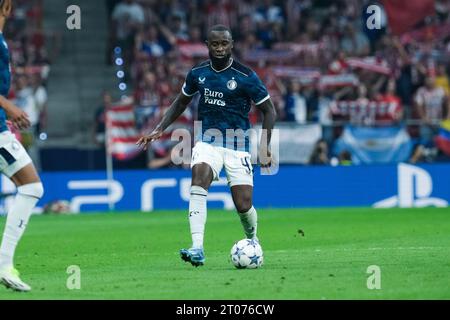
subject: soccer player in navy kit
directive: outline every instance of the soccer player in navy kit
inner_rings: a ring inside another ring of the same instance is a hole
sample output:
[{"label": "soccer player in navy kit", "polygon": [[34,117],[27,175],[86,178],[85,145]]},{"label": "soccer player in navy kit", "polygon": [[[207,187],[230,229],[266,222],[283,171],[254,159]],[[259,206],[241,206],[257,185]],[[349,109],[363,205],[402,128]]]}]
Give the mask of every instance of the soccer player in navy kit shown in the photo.
[{"label": "soccer player in navy kit", "polygon": [[8,129],[6,121],[7,116],[14,126],[20,129],[26,129],[30,127],[30,122],[26,113],[13,104],[7,97],[10,87],[11,72],[9,51],[2,32],[7,18],[11,12],[11,0],[0,0],[0,171],[11,179],[17,187],[17,194],[13,203],[9,210],[0,248],[0,282],[7,287],[17,291],[28,291],[32,288],[20,279],[18,271],[14,267],[13,259],[16,247],[25,230],[34,207],[43,194],[43,186],[30,157],[21,144]]},{"label": "soccer player in navy kit", "polygon": [[[193,149],[191,162],[192,174],[189,208],[189,219],[192,238],[192,248],[180,250],[181,258],[195,266],[203,265],[205,261],[203,246],[204,232],[207,213],[206,201],[209,188],[213,180],[218,180],[221,170],[224,166],[235,206],[238,212],[247,238],[257,240],[257,213],[252,204],[253,184],[253,171],[248,150],[248,136],[235,139],[226,139],[228,130],[236,131],[240,129],[244,131],[250,128],[248,116],[252,100],[265,117],[262,125],[263,131],[259,153],[261,167],[268,167],[272,164],[269,148],[271,134],[276,118],[276,112],[267,90],[254,71],[231,58],[233,40],[229,28],[218,24],[208,31],[207,45],[210,59],[192,68],[186,77],[182,90],[156,128],[148,135],[141,137],[137,144],[146,148],[148,144],[160,137],[165,129],[182,114],[195,94],[199,92],[198,120],[202,123],[202,139],[196,143]],[[215,139],[221,135],[224,139]]]}]

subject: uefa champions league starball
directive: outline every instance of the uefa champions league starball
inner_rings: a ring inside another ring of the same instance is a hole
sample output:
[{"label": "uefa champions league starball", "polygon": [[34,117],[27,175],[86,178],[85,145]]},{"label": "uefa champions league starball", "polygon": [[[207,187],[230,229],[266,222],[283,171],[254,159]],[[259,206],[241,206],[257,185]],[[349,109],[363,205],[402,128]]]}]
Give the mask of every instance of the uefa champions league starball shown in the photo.
[{"label": "uefa champions league starball", "polygon": [[263,252],[261,246],[257,240],[249,239],[242,239],[234,244],[232,248],[230,253],[231,261],[234,266],[239,269],[255,269],[261,267],[263,263]]}]

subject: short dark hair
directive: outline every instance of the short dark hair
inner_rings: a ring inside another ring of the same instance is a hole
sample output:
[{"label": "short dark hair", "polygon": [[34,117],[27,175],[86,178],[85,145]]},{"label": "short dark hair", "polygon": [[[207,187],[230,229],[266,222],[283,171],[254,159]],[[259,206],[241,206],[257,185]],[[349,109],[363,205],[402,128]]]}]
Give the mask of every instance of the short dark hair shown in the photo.
[{"label": "short dark hair", "polygon": [[227,26],[220,24],[216,24],[218,25],[215,25],[209,28],[208,35],[212,32],[217,31],[226,31],[230,33],[231,36],[232,34],[230,28],[227,27]]}]

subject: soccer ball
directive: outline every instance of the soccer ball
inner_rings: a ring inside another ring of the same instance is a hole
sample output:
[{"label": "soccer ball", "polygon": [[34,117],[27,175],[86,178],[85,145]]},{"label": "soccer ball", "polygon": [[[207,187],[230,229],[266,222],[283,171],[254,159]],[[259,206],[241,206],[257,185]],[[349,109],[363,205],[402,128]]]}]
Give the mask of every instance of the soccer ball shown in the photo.
[{"label": "soccer ball", "polygon": [[241,269],[253,269],[261,267],[263,263],[263,253],[262,248],[259,243],[255,240],[249,239],[244,239],[235,243],[232,248],[230,254],[232,263],[236,268]]}]

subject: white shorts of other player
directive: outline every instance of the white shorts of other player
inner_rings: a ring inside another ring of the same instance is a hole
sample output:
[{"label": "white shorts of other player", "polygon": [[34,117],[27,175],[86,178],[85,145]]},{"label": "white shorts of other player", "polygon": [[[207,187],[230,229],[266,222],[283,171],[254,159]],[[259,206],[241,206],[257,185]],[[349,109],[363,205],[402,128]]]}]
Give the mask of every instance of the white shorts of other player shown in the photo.
[{"label": "white shorts of other player", "polygon": [[5,174],[8,178],[12,177],[12,176],[27,165],[33,161],[31,159],[22,145],[10,131],[5,131],[0,133],[0,171]]},{"label": "white shorts of other player", "polygon": [[237,185],[249,185],[253,186],[253,168],[251,162],[251,157],[250,153],[242,151],[237,151],[230,149],[211,145],[204,142],[197,142],[192,151],[191,169],[195,165],[201,163],[206,163],[212,168],[213,174],[213,180],[219,180],[220,173],[223,167],[225,167],[226,176],[230,187]]}]

